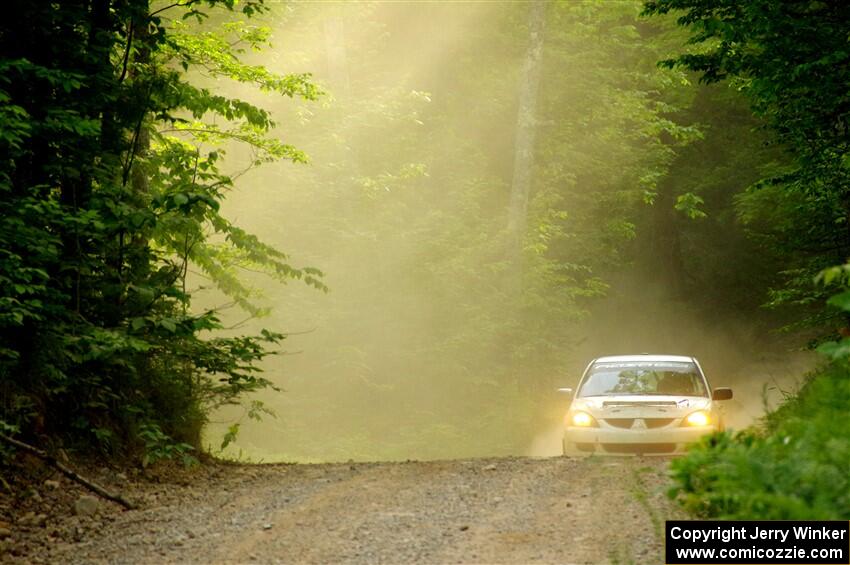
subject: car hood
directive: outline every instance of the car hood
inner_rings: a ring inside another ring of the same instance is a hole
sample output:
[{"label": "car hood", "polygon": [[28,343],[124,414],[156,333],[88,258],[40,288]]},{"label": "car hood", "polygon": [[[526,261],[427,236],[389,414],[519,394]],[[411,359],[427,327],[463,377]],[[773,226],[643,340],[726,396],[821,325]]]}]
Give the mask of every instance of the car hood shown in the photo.
[{"label": "car hood", "polygon": [[596,418],[639,418],[656,417],[665,418],[683,417],[697,410],[709,409],[711,402],[709,398],[703,397],[663,395],[613,395],[578,398],[574,399],[570,409],[586,411]]}]

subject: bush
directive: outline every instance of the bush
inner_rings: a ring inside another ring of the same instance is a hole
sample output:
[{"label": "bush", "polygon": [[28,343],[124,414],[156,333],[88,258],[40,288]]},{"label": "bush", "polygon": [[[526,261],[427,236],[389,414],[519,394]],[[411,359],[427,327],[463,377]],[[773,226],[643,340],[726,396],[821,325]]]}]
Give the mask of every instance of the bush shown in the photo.
[{"label": "bush", "polygon": [[843,520],[850,514],[850,381],[850,366],[847,361],[836,361],[810,375],[801,392],[766,417],[762,427],[733,434],[728,432],[708,437],[693,448],[687,456],[672,463],[672,473],[675,484],[670,493],[689,511],[703,518],[790,520],[794,519]]}]

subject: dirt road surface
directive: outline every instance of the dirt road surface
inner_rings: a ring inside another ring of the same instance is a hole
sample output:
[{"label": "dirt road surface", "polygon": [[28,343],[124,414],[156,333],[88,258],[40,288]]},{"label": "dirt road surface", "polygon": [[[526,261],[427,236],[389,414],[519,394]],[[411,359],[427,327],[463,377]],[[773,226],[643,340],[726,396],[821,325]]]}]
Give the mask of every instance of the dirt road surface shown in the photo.
[{"label": "dirt road surface", "polygon": [[[163,483],[130,480],[124,489],[144,505],[138,510],[122,511],[104,502],[92,516],[73,516],[68,509],[29,524],[10,524],[18,545],[7,545],[2,562],[91,563],[662,563],[663,521],[675,512],[665,499],[667,459],[631,458],[575,459],[556,457],[465,460],[457,461],[359,464],[216,466]],[[73,490],[70,483],[64,483],[57,491]]]}]

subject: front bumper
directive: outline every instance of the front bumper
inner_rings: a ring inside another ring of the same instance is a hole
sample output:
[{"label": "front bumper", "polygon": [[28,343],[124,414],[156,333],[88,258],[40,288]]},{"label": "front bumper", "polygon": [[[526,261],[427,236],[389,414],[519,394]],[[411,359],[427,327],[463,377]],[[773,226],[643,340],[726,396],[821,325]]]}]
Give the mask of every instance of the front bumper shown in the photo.
[{"label": "front bumper", "polygon": [[659,429],[628,429],[593,427],[567,427],[565,431],[565,442],[574,446],[578,451],[590,453],[665,454],[682,453],[688,445],[697,441],[703,436],[716,431],[715,426],[704,426],[700,427],[670,427]]}]

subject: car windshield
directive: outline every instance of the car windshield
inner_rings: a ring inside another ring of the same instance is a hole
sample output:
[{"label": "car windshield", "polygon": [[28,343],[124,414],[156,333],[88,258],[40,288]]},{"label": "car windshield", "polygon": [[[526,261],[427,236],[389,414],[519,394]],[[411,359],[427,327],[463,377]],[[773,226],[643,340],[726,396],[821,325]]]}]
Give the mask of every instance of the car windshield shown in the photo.
[{"label": "car windshield", "polygon": [[592,366],[577,396],[644,395],[707,396],[704,381],[694,362],[673,362],[625,361],[623,362],[598,362]]}]

